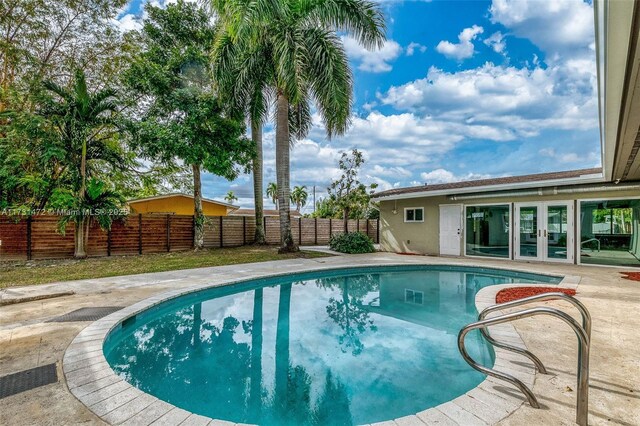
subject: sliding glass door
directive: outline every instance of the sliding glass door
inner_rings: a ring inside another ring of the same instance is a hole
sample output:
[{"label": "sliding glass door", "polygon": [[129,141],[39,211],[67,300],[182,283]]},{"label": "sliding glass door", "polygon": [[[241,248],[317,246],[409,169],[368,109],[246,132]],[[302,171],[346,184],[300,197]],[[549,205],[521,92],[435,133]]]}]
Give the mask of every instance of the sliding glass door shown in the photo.
[{"label": "sliding glass door", "polygon": [[573,262],[573,203],[564,201],[556,202],[516,203],[514,215],[515,221],[515,258],[522,260],[533,260],[567,262]]}]

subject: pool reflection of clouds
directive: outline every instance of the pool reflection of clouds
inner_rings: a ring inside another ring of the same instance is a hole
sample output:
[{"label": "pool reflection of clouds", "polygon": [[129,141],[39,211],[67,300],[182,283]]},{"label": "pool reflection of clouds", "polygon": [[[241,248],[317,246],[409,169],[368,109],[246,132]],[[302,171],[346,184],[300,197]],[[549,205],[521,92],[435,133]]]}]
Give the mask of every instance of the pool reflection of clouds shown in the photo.
[{"label": "pool reflection of clouds", "polygon": [[[262,341],[260,366],[263,409],[269,411],[276,396],[276,376],[282,377],[275,367],[289,360],[288,379],[306,386],[304,377],[309,377],[308,390],[311,409],[327,396],[327,372],[331,373],[334,389],[347,393],[354,422],[369,423],[414,413],[454,398],[481,381],[483,376],[469,369],[457,352],[456,330],[475,318],[474,294],[479,288],[490,283],[491,277],[482,277],[479,287],[465,285],[467,272],[419,270],[337,277],[292,283],[288,318],[278,320],[282,295],[286,301],[286,284],[262,288],[262,313],[258,317]],[[156,358],[157,368],[131,368],[121,365],[117,368],[141,375],[133,380],[148,381],[147,390],[154,394],[154,386],[163,386],[162,365],[170,366],[176,392],[222,393],[232,400],[246,401],[253,373],[251,347],[255,339],[249,326],[254,318],[254,289],[200,301],[202,352],[192,348],[191,334],[197,329],[197,305],[177,305],[176,310],[154,319],[148,324],[139,324],[134,334],[128,338],[135,342],[118,349],[121,360],[131,359],[140,351],[164,353],[169,356]],[[490,364],[489,353],[479,340],[469,339],[468,345],[471,352]],[[206,406],[198,407],[177,397],[173,401],[204,415],[215,416]],[[191,379],[203,366],[210,376],[205,382],[198,384]],[[231,413],[226,420],[265,424],[261,418],[234,418]],[[277,328],[287,322],[288,340]],[[418,299],[407,297],[406,289],[422,296]],[[246,407],[239,407],[229,412],[243,413]],[[296,378],[296,367],[304,373]],[[346,282],[348,294],[343,291]]]}]

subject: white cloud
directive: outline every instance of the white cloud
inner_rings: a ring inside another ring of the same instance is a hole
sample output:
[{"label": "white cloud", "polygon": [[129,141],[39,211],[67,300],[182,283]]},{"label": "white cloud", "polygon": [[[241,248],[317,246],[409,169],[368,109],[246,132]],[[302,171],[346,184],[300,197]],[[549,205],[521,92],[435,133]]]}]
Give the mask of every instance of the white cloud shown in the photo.
[{"label": "white cloud", "polygon": [[438,184],[456,182],[471,180],[485,179],[491,177],[490,175],[484,174],[469,173],[464,175],[457,175],[452,172],[442,168],[437,169],[429,172],[424,172],[420,174],[421,179],[428,184]]},{"label": "white cloud", "polygon": [[451,73],[432,67],[425,77],[397,87],[392,87],[385,93],[379,95],[381,102],[399,109],[428,115],[436,119],[455,122],[461,125],[475,125],[477,132],[485,127],[484,132],[489,133],[491,128],[497,134],[487,139],[502,140],[534,136],[544,129],[555,129],[584,130],[598,127],[595,65],[590,61],[574,60],[554,67],[528,69],[509,66],[498,66],[488,63],[478,68]]},{"label": "white cloud", "polygon": [[358,63],[358,69],[365,72],[380,73],[392,71],[392,65],[390,64],[402,54],[402,48],[395,40],[387,40],[381,48],[376,50],[368,50],[361,45],[356,39],[344,35],[342,38],[347,56]]},{"label": "white cloud", "polygon": [[141,18],[133,14],[129,13],[121,16],[119,18],[111,20],[118,30],[122,32],[125,32],[133,30],[139,30],[143,27]]},{"label": "white cloud", "polygon": [[506,43],[504,39],[504,35],[498,30],[489,37],[483,41],[484,44],[490,47],[497,53],[504,54],[505,52]]},{"label": "white cloud", "polygon": [[564,164],[580,163],[584,163],[597,164],[600,158],[597,152],[560,152],[553,148],[544,148],[537,151],[542,156],[553,159],[559,163]]},{"label": "white cloud", "polygon": [[483,27],[474,24],[471,28],[466,28],[458,35],[459,43],[454,43],[444,40],[440,41],[436,48],[437,51],[447,57],[455,59],[459,61],[469,58],[474,55],[474,46],[472,42],[476,37],[484,31]]},{"label": "white cloud", "polygon": [[547,62],[583,54],[592,54],[590,46],[594,41],[593,7],[582,0],[544,1],[534,0],[494,0],[489,10],[492,22],[504,25],[516,36],[528,39],[547,53]]},{"label": "white cloud", "polygon": [[417,49],[420,53],[424,53],[427,49],[427,47],[419,43],[413,42],[411,42],[406,48],[406,53],[405,51],[406,56],[413,56],[413,55]]}]

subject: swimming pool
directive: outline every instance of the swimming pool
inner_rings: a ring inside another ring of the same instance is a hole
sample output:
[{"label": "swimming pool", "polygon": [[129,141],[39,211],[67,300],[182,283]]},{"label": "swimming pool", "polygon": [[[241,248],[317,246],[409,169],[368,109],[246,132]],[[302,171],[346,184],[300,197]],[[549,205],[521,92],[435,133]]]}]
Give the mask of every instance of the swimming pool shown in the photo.
[{"label": "swimming pool", "polygon": [[[479,384],[485,377],[468,366],[457,352],[456,340],[459,329],[476,318],[475,295],[479,289],[494,284],[538,282],[551,284],[560,282],[561,278],[494,269],[450,266],[387,266],[307,273],[257,280],[199,291],[165,302],[126,320],[109,334],[104,344],[105,357],[115,372],[136,387],[176,406],[198,414],[239,423],[268,424],[362,424],[392,419],[415,413],[453,399]],[[493,351],[477,335],[467,338],[467,347],[473,357],[487,365],[493,365]]]}]

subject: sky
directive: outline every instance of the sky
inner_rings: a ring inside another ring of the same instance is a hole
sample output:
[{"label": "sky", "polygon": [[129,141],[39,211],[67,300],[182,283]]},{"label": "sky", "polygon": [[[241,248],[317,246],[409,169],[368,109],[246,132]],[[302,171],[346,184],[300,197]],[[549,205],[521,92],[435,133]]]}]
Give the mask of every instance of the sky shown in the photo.
[{"label": "sky", "polygon": [[[594,167],[600,166],[601,159],[599,138],[593,7],[582,0],[487,0],[461,1],[449,0],[415,1],[392,0],[379,2],[386,19],[388,40],[380,50],[368,51],[347,35],[341,36],[352,66],[354,81],[354,98],[352,126],[346,134],[329,140],[317,115],[311,133],[293,147],[291,158],[291,185],[306,185],[310,194],[315,184],[318,199],[326,195],[326,188],[339,174],[337,162],[341,153],[356,148],[363,152],[366,161],[359,176],[363,183],[378,183],[378,191],[399,187]],[[253,207],[252,176],[244,174],[232,182],[206,173],[203,177],[204,197],[222,200],[228,190],[234,191],[243,207]],[[139,28],[143,4],[148,1],[161,5],[172,0],[132,0],[114,22],[124,30]],[[266,125],[264,137],[264,183],[275,182],[274,127]],[[302,211],[309,214],[314,209],[311,201]],[[265,197],[265,208],[274,208],[273,203]]]}]

